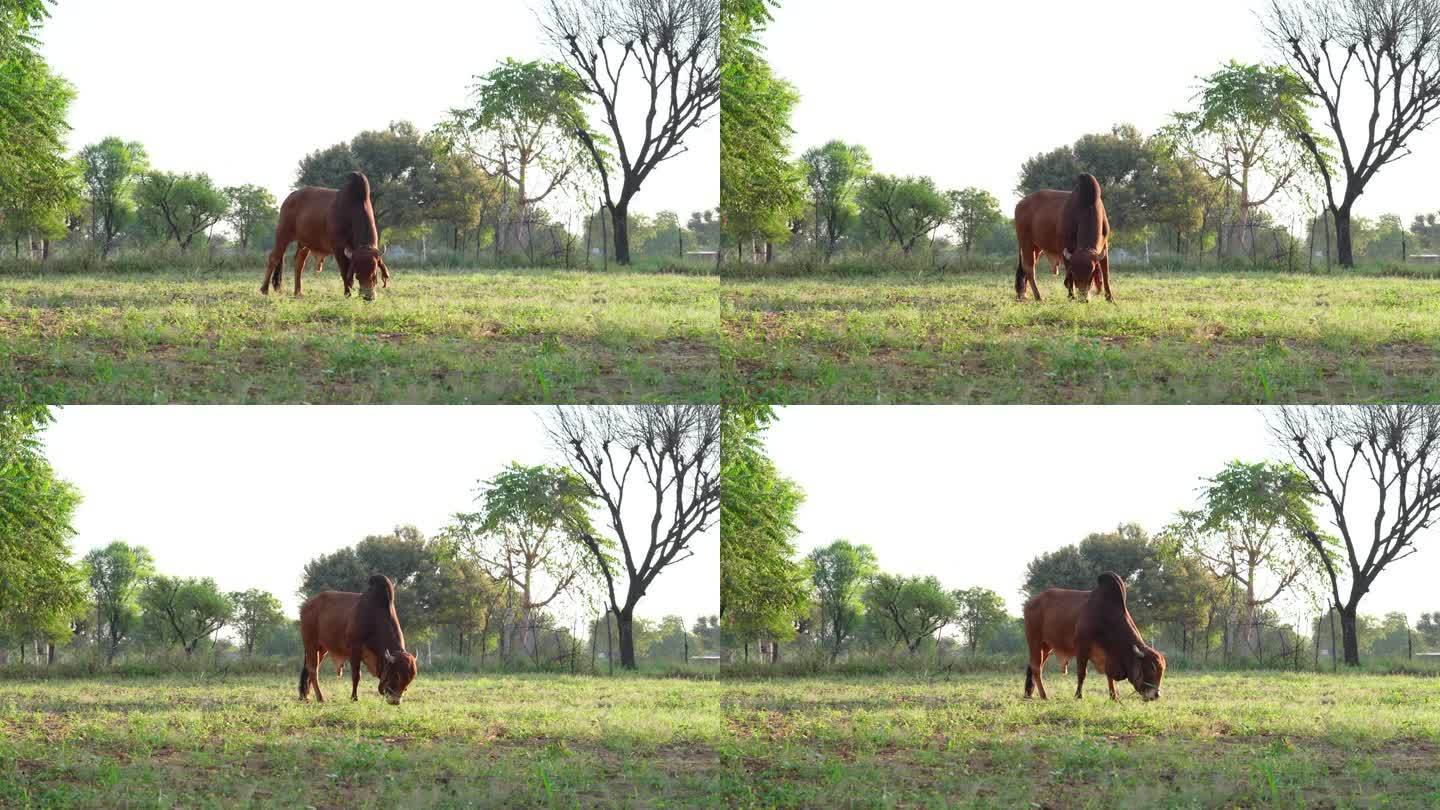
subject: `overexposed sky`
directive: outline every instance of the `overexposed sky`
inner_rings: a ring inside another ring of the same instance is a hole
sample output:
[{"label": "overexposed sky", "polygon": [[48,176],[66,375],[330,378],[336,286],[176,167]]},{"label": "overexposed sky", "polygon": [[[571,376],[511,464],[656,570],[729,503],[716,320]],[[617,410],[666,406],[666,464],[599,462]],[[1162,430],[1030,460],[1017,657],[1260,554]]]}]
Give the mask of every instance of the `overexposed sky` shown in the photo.
[{"label": "overexposed sky", "polygon": [[[224,591],[264,588],[281,599],[289,616],[296,616],[303,566],[307,561],[404,524],[415,524],[427,537],[439,533],[454,512],[471,511],[477,482],[491,477],[514,459],[524,464],[559,463],[539,417],[546,409],[520,406],[71,406],[56,410],[56,420],[43,434],[48,456],[60,476],[76,485],[84,496],[74,522],[76,556],[117,539],[149,547],[162,574],[213,577]],[[718,537],[713,531],[692,540],[697,555],[661,572],[636,610],[645,617],[681,614],[689,626],[698,616],[718,613]],[[565,622],[590,615],[570,606],[555,611]]]},{"label": "overexposed sky", "polygon": [[[1231,58],[1244,62],[1275,61],[1255,12],[1268,4],[1261,0],[1218,0],[1200,5],[1169,0],[1105,0],[1100,4],[1050,0],[1015,3],[981,3],[946,0],[893,0],[882,9],[854,0],[785,0],[763,40],[773,69],[797,87],[802,98],[792,120],[795,153],[835,138],[868,146],[878,172],[929,175],[944,189],[980,186],[995,195],[1008,214],[1019,197],[1014,192],[1024,160],[1121,123],[1132,123],[1147,135],[1165,124],[1172,113],[1192,107],[1200,76],[1211,74]],[[1411,138],[1414,154],[1382,169],[1356,204],[1355,214],[1368,217],[1397,212],[1407,226],[1415,213],[1440,210],[1440,199],[1424,179],[1440,173],[1440,133],[1432,130]],[[1354,98],[1369,90],[1358,84],[1347,91]]]},{"label": "overexposed sky", "polygon": [[[913,575],[936,575],[949,588],[984,586],[1004,596],[1011,614],[1019,615],[1026,564],[1035,557],[1126,522],[1136,522],[1153,534],[1170,522],[1178,509],[1196,507],[1201,478],[1218,473],[1229,460],[1282,459],[1267,430],[1261,409],[1245,406],[1109,406],[794,406],[781,408],[765,442],[781,472],[797,482],[807,494],[796,521],[802,532],[796,544],[802,554],[840,538],[873,546],[883,570]],[[1411,618],[1440,608],[1432,579],[1440,558],[1440,528],[1418,537],[1419,553],[1388,568],[1361,602],[1361,612],[1378,616],[1393,610],[1408,611]],[[1316,506],[1316,518],[1333,533],[1328,509]],[[1357,509],[1374,502],[1355,493]],[[1294,609],[1281,615],[1293,623]]]},{"label": "overexposed sky", "polygon": [[[454,107],[466,106],[472,79],[505,58],[558,60],[543,37],[535,13],[540,0],[488,0],[482,3],[447,0],[252,0],[242,3],[186,2],[182,0],[60,0],[39,33],[45,58],[79,92],[69,115],[71,152],[110,135],[143,143],[156,169],[209,173],[219,186],[258,183],[282,200],[293,187],[298,164],[305,155],[400,120],[409,120],[426,132]],[[712,121],[686,139],[691,152],[657,166],[636,197],[631,209],[648,213],[674,208],[681,215],[718,204],[718,122]],[[644,108],[629,107],[627,134],[643,127]],[[591,125],[602,128],[603,117],[592,111]]]}]

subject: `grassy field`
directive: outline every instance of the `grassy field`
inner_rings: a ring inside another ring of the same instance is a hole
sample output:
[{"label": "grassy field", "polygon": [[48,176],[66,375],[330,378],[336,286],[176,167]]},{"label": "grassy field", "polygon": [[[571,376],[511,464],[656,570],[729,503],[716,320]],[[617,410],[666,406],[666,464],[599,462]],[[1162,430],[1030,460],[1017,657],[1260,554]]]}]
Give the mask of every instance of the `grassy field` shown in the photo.
[{"label": "grassy field", "polygon": [[721,706],[728,737],[719,751],[728,779],[749,791],[737,802],[756,806],[1140,808],[1163,807],[1437,807],[1440,797],[1440,679],[1374,675],[1322,675],[1275,673],[1167,674],[1161,700],[1144,704],[1132,691],[1117,704],[1106,699],[1103,678],[1088,679],[1086,700],[1073,700],[1074,677],[1050,673],[1050,701],[1022,700],[1023,672],[1006,675],[960,675],[948,679],[892,678],[818,678],[727,682]]},{"label": "grassy field", "polygon": [[834,274],[797,276],[729,275],[721,281],[725,363],[742,395],[783,403],[964,402],[1021,403],[1081,402],[1114,403],[1348,402],[1381,400],[1440,401],[1440,278],[1265,272],[1222,273],[1193,270],[1159,271],[1117,266],[1112,272],[1116,304],[1069,302],[1058,278],[1041,273],[1042,303],[1014,301],[1013,271],[996,264],[992,272]]},{"label": "grassy field", "polygon": [[0,402],[24,395],[49,403],[278,402],[530,402],[717,401],[721,392],[716,277],[700,275],[538,270],[472,271],[395,269],[392,285],[371,304],[343,297],[338,272],[307,273],[304,298],[259,294],[259,266],[251,271],[41,274],[8,272],[0,276]]},{"label": "grassy field", "polygon": [[546,676],[426,675],[422,673],[400,707],[387,706],[367,677],[358,704],[348,701],[349,685],[331,677],[322,681],[330,700],[323,704],[298,702],[293,677],[259,676],[11,681],[0,696],[0,807],[326,807],[537,806],[548,807],[717,805],[727,793],[719,767],[719,682],[712,680]]}]

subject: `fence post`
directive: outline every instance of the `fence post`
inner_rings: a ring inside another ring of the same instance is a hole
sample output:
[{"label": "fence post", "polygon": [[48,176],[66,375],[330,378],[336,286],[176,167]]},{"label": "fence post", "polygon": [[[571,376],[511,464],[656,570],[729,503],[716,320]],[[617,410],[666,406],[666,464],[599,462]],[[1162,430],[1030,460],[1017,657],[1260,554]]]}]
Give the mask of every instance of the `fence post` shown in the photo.
[{"label": "fence post", "polygon": [[[1330,624],[1332,647],[1331,645],[1330,654],[1332,665],[1332,672],[1336,671],[1338,666],[1337,662],[1336,649],[1335,620],[1334,622],[1335,611],[1332,605],[1330,612]],[[1328,264],[1328,245],[1327,247],[1327,266]]]},{"label": "fence post", "polygon": [[688,651],[688,632],[683,630],[682,631],[682,636],[684,648],[684,662],[687,668],[690,658]]}]

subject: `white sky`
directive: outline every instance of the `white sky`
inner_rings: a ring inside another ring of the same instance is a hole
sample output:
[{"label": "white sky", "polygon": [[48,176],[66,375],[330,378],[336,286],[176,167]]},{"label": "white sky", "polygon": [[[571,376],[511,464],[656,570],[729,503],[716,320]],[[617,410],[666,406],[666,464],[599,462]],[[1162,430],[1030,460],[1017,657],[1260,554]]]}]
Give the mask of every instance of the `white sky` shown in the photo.
[{"label": "white sky", "polygon": [[[559,462],[539,419],[545,409],[519,406],[342,406],[326,407],[242,406],[72,406],[56,410],[56,420],[43,434],[50,462],[84,494],[74,522],[76,557],[116,539],[149,547],[162,574],[213,577],[225,592],[258,587],[276,594],[292,617],[296,614],[303,567],[308,560],[409,523],[433,537],[456,511],[472,511],[477,481],[491,477],[514,459],[526,464]],[[693,540],[696,555],[662,572],[638,606],[638,614],[653,618],[678,613],[690,625],[698,616],[718,613],[718,538],[713,531]],[[556,613],[567,623],[590,614],[563,606]]]},{"label": "white sky", "polygon": [[[45,59],[79,91],[70,115],[70,151],[112,135],[143,143],[155,167],[173,171],[205,171],[220,185],[260,184],[282,200],[293,186],[299,161],[307,154],[399,120],[410,120],[425,132],[455,107],[466,106],[473,75],[486,72],[503,58],[555,60],[533,12],[539,0],[491,0],[467,3],[445,0],[252,0],[242,3],[200,3],[181,0],[60,0],[40,32]],[[681,214],[718,205],[718,123],[713,120],[686,139],[690,152],[656,167],[635,199],[632,210],[651,213],[672,208]],[[643,127],[643,108],[628,119]],[[602,116],[592,111],[591,126],[602,127]]]},{"label": "white sky", "polygon": [[[1024,160],[1121,123],[1132,123],[1147,135],[1166,123],[1171,113],[1191,107],[1200,76],[1211,74],[1231,58],[1244,62],[1275,61],[1255,12],[1266,5],[1262,0],[1215,0],[1202,4],[1124,0],[1084,3],[1059,0],[989,3],[942,0],[892,0],[877,14],[873,4],[849,0],[785,0],[763,40],[773,69],[796,86],[802,98],[792,120],[795,153],[835,138],[868,146],[878,172],[929,175],[943,188],[983,187],[997,197],[1007,213],[1019,199],[1014,192]],[[1440,209],[1440,199],[1423,179],[1440,173],[1440,132],[1428,131],[1411,139],[1414,154],[1380,171],[1355,206],[1357,216],[1398,213],[1407,227],[1413,214]],[[1363,85],[1348,90],[1352,95],[1368,90]]]},{"label": "white sky", "polygon": [[[765,441],[778,468],[807,493],[798,516],[800,553],[842,538],[874,547],[882,569],[913,575],[936,575],[948,588],[986,586],[1004,597],[1012,614],[1018,615],[1026,563],[1036,556],[1131,521],[1153,533],[1163,528],[1180,508],[1195,508],[1201,478],[1211,476],[1232,459],[1251,461],[1283,457],[1270,438],[1261,409],[1238,406],[1109,406],[796,406],[780,408]],[[1408,611],[1413,622],[1419,613],[1440,609],[1432,580],[1440,553],[1440,529],[1432,529],[1418,539],[1419,553],[1388,568],[1361,602],[1361,612],[1378,616],[1393,610]],[[1316,518],[1329,528],[1329,509],[1316,508]],[[1295,611],[1287,609],[1282,618],[1294,622]]]}]

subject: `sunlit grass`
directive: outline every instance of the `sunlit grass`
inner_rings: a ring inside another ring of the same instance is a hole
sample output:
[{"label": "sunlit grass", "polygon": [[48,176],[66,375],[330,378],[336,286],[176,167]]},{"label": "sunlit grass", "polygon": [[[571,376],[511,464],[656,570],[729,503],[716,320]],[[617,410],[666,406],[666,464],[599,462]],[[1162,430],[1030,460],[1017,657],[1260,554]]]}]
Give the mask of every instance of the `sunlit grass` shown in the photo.
[{"label": "sunlit grass", "polygon": [[1440,280],[1432,278],[1185,271],[1160,272],[1118,267],[1113,274],[1117,303],[1068,301],[1058,280],[1042,273],[1043,303],[1014,301],[1012,274],[983,272],[723,279],[721,296],[726,361],[742,394],[782,402],[862,402],[892,401],[1161,403],[1310,402],[1440,399]]},{"label": "sunlit grass", "polygon": [[363,681],[359,703],[350,703],[348,680],[324,678],[327,703],[300,703],[294,679],[265,676],[58,680],[9,683],[0,699],[0,806],[361,807],[496,806],[689,806],[719,803],[719,682],[621,677],[421,675],[400,707],[389,706],[374,691],[374,680]]},{"label": "sunlit grass", "polygon": [[1085,700],[1073,700],[1074,677],[1052,672],[1047,682],[1051,700],[1022,700],[1023,669],[1011,675],[964,675],[945,678],[813,678],[728,682],[722,710],[729,735],[720,755],[732,780],[748,785],[744,803],[764,806],[1183,807],[1435,807],[1440,800],[1440,679],[1392,676],[1275,673],[1175,674],[1167,676],[1162,700],[1145,704],[1132,692],[1116,704],[1105,698],[1104,678],[1090,677]]},{"label": "sunlit grass", "polygon": [[306,274],[304,298],[259,295],[259,267],[254,272],[25,275],[6,274],[0,281],[0,399],[24,395],[51,402],[503,402],[675,400],[714,401],[719,397],[717,278],[651,273],[589,273],[576,270],[396,271],[391,287],[370,304],[342,296],[338,273]]}]

